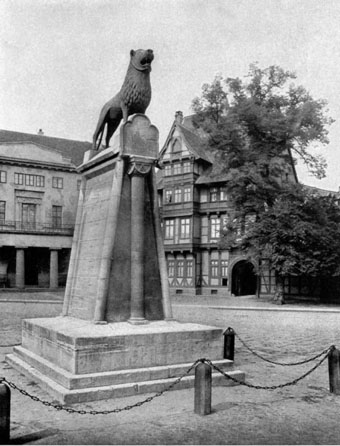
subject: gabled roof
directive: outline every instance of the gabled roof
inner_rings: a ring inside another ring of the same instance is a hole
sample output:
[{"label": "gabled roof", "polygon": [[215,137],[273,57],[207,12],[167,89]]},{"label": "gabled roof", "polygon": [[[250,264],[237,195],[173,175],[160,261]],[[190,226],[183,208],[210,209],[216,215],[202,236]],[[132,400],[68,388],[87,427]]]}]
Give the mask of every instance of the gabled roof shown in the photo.
[{"label": "gabled roof", "polygon": [[72,140],[61,138],[51,137],[39,134],[31,134],[5,130],[0,130],[0,144],[3,143],[19,142],[21,143],[25,142],[29,143],[29,142],[44,146],[63,155],[65,157],[71,159],[73,164],[76,166],[80,165],[83,161],[84,152],[92,148],[91,143],[87,142]]},{"label": "gabled roof", "polygon": [[213,158],[206,148],[203,141],[198,135],[181,124],[177,124],[177,128],[181,131],[183,137],[188,148],[195,156],[211,163],[213,162]]},{"label": "gabled roof", "polygon": [[204,160],[210,163],[213,163],[213,158],[207,148],[204,140],[195,129],[192,124],[191,116],[189,117],[184,117],[182,123],[180,123],[175,119],[165,142],[159,156],[161,157],[167,148],[170,140],[176,128],[180,132],[187,147],[190,152],[196,157]]}]

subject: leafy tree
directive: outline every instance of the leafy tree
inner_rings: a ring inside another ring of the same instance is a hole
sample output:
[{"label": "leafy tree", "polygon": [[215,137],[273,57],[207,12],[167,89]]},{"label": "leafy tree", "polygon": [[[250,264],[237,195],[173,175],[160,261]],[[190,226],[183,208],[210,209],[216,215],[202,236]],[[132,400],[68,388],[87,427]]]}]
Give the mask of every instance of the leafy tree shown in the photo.
[{"label": "leafy tree", "polygon": [[304,87],[295,85],[292,81],[297,76],[275,65],[261,70],[256,64],[252,64],[245,79],[216,77],[211,84],[203,84],[201,97],[194,98],[192,105],[196,117],[194,123],[204,129],[209,136],[208,144],[210,148],[220,160],[220,164],[228,174],[228,185],[236,204],[258,206],[260,200],[272,203],[281,187],[277,180],[283,174],[288,162],[292,163],[292,155],[303,160],[311,173],[320,178],[325,176],[326,161],[320,156],[313,155],[309,150],[312,144],[327,144],[327,126],[334,121],[327,116],[326,102],[322,100],[314,100]]},{"label": "leafy tree", "polygon": [[[325,177],[326,162],[323,158],[312,154],[311,146],[327,144],[328,127],[333,121],[328,115],[325,100],[315,100],[305,88],[294,84],[295,74],[276,66],[260,69],[256,64],[252,64],[245,79],[216,77],[212,83],[203,85],[201,96],[194,99],[192,106],[195,113],[194,124],[204,130],[208,136],[206,143],[207,149],[213,151],[216,161],[212,172],[216,174],[224,172],[228,194],[234,207],[234,214],[221,240],[221,246],[235,247],[235,222],[250,214],[257,214],[257,220],[250,234],[241,244],[242,249],[252,250],[253,256],[269,258],[278,278],[288,274],[302,274],[309,275],[324,274],[329,267],[329,274],[336,274],[331,267],[338,257],[331,244],[328,254],[329,266],[323,258],[325,251],[322,247],[327,238],[320,221],[337,231],[336,223],[327,217],[329,212],[337,216],[334,206],[324,198],[310,197],[303,189],[291,187],[292,182],[296,184],[293,156],[302,160],[312,174],[319,178]],[[299,224],[290,229],[290,212]]]},{"label": "leafy tree", "polygon": [[[282,299],[282,288],[283,278],[290,275],[297,276],[328,278],[340,275],[340,209],[336,199],[333,195],[323,196],[310,192],[300,185],[295,185],[294,187],[288,188],[278,197],[273,205],[250,225],[247,231],[238,244],[240,248],[256,256],[261,269],[261,259],[268,259],[270,267],[275,270],[277,282],[276,298]],[[229,237],[229,241],[225,238],[224,243],[231,248],[234,242]]]}]

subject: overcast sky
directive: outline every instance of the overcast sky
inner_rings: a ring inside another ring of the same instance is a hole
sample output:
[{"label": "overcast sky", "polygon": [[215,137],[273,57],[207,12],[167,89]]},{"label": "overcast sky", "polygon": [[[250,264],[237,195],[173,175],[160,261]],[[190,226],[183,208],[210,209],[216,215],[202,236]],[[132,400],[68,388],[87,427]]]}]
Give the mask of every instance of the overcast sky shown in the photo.
[{"label": "overcast sky", "polygon": [[1,73],[0,128],[35,134],[41,127],[46,135],[91,141],[101,107],[109,99],[120,90],[129,61],[129,49],[152,48],[155,54],[151,76],[153,95],[147,114],[160,131],[160,146],[164,143],[177,109],[186,114],[191,114],[191,99],[200,94],[202,83],[212,81],[218,72],[227,77],[246,75],[250,63],[257,61],[262,68],[275,64],[297,73],[297,83],[306,87],[316,99],[322,98],[328,100],[330,115],[337,121],[330,129],[330,144],[321,150],[328,162],[327,179],[318,181],[299,169],[301,182],[323,188],[337,190],[340,185],[340,94],[340,0],[59,0],[0,0],[1,29],[0,58]]}]

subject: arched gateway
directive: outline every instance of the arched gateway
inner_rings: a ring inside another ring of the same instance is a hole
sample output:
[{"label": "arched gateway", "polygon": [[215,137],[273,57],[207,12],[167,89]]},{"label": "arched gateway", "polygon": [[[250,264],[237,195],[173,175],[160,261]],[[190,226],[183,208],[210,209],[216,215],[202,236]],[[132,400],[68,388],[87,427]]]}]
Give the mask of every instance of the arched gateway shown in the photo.
[{"label": "arched gateway", "polygon": [[231,286],[231,290],[232,294],[236,296],[249,295],[256,294],[257,288],[257,276],[254,269],[254,265],[250,261],[246,260],[241,260],[234,264],[232,269]]}]

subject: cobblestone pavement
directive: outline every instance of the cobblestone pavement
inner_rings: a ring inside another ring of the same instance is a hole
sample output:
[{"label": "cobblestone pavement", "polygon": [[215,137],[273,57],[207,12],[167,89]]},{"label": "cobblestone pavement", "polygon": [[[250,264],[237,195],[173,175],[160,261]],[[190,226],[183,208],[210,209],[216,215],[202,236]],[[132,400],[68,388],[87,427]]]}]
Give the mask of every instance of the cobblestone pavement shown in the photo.
[{"label": "cobblestone pavement", "polygon": [[58,292],[54,293],[50,292],[35,292],[24,293],[6,292],[0,291],[0,347],[12,346],[21,343],[21,321],[26,318],[43,317],[53,317],[61,314],[63,298],[63,292]]},{"label": "cobblestone pavement", "polygon": [[[78,415],[59,412],[31,400],[16,391],[12,391],[12,413],[11,434],[12,444],[340,444],[340,396],[329,393],[327,359],[321,366],[297,384],[271,391],[254,389],[243,386],[214,388],[212,398],[213,413],[203,417],[193,413],[193,390],[171,391],[144,406],[112,415]],[[275,360],[290,362],[308,358],[333,344],[340,346],[340,307],[318,307],[310,305],[289,305],[279,306],[249,298],[227,300],[202,298],[193,299],[182,297],[173,299],[174,316],[180,321],[193,321],[225,328],[231,326],[248,345],[262,355]],[[235,365],[246,372],[246,382],[263,385],[275,385],[290,382],[312,368],[317,361],[294,367],[277,366],[263,361],[252,354],[237,341],[235,353]],[[48,394],[30,380],[9,367],[4,361],[4,353],[10,351],[12,347],[0,348],[0,373],[33,394],[45,399],[51,400]],[[81,409],[107,410],[132,404],[143,399],[148,395],[74,405],[73,407]],[[2,328],[3,315],[7,316],[9,332],[19,334],[17,324],[11,325],[10,320],[14,312],[20,320],[20,305],[12,303],[5,304],[0,302],[0,320]],[[35,312],[60,312],[61,306],[57,303],[44,306],[45,310],[40,306],[25,311],[31,315]],[[0,341],[4,342],[3,331],[0,331]]]}]

